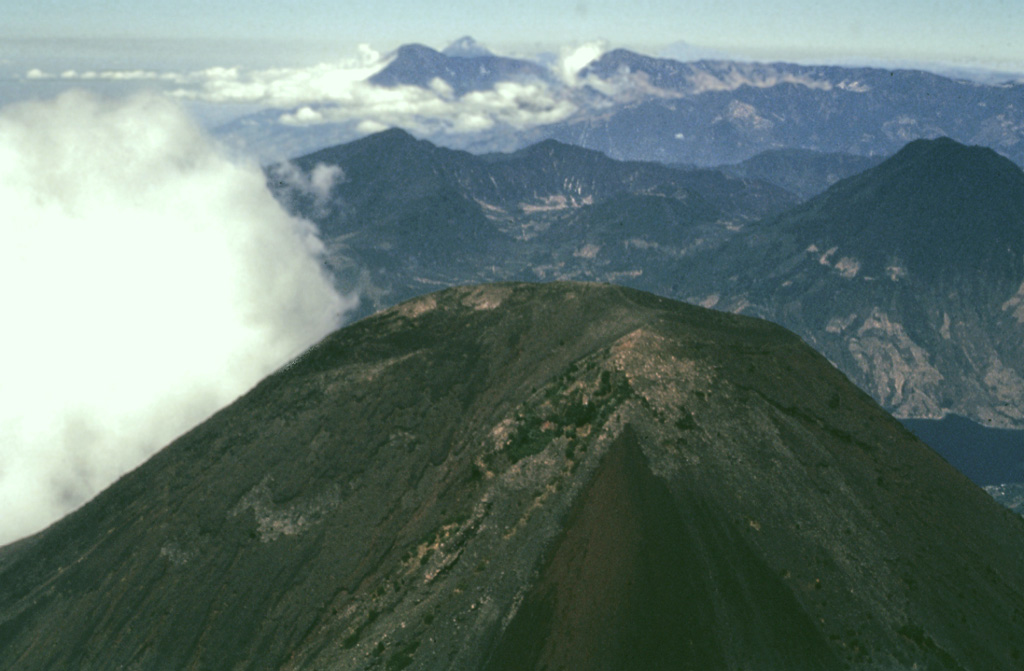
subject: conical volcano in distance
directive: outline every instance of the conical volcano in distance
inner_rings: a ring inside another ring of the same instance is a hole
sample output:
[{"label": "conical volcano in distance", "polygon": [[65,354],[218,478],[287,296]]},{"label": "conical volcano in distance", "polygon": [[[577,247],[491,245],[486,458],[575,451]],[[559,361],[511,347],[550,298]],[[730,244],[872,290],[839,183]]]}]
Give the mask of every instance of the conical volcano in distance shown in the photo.
[{"label": "conical volcano in distance", "polygon": [[837,183],[823,193],[777,217],[744,231],[688,274],[689,281],[702,288],[691,293],[695,302],[713,295],[715,307],[772,319],[799,334],[899,418],[937,418],[956,413],[985,425],[1013,428],[1024,426],[1024,350],[1019,346],[1024,331],[1024,171],[989,148],[962,145],[947,138],[914,141],[878,166]]},{"label": "conical volcano in distance", "polygon": [[50,529],[0,550],[0,667],[14,669],[811,669],[1015,669],[1024,664],[1024,524],[940,459],[789,331],[762,321],[705,310],[623,288],[588,284],[508,285],[457,288],[417,299],[340,330]]}]

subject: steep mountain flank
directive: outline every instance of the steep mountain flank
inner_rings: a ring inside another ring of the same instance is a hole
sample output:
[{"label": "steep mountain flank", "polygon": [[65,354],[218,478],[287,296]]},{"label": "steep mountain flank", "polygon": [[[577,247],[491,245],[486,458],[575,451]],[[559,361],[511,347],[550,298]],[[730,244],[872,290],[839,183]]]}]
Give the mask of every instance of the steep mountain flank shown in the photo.
[{"label": "steep mountain flank", "polygon": [[725,173],[743,177],[760,179],[785,189],[805,199],[818,195],[838,181],[862,172],[879,164],[886,157],[880,156],[870,157],[839,153],[825,153],[802,149],[775,149],[760,153],[740,163],[721,167]]},{"label": "steep mountain flank", "polygon": [[1024,356],[1019,346],[1024,330],[1020,307],[1024,275],[1024,171],[986,147],[969,147],[944,139],[915,141],[881,165],[838,183],[824,193],[773,220],[747,229],[690,277],[702,288],[689,295],[697,301],[715,302],[716,307],[770,318],[796,331],[884,405],[902,417],[939,417],[950,411],[995,426],[1020,426],[1024,421]]},{"label": "steep mountain flank", "polygon": [[628,289],[588,284],[506,284],[453,289],[415,299],[337,332],[67,518],[36,536],[0,549],[0,668],[35,669],[422,669],[643,668],[702,669],[1009,669],[1019,667],[1024,645],[1024,523],[941,460],[794,335],[766,322],[697,308]]},{"label": "steep mountain flank", "polygon": [[615,669],[707,669],[740,667],[753,658],[774,668],[834,668],[842,664],[785,584],[748,547],[741,532],[712,520],[699,503],[684,496],[677,503],[664,483],[652,474],[632,428],[628,424],[616,441],[612,443],[585,496],[572,512],[563,537],[491,656],[487,669],[560,668]]}]

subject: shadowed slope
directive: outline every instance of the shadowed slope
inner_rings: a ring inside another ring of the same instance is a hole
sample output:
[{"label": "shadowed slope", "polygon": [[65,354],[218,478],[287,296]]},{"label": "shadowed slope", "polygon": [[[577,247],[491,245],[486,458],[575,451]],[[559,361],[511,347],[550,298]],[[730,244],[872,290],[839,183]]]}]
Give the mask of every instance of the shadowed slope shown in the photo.
[{"label": "shadowed slope", "polygon": [[536,668],[569,669],[715,669],[757,658],[774,669],[839,668],[841,664],[780,577],[772,573],[734,529],[711,516],[705,506],[690,498],[677,504],[663,482],[652,474],[632,429],[628,426],[610,448],[590,488],[580,500],[552,557],[505,633],[486,668],[490,671]]}]

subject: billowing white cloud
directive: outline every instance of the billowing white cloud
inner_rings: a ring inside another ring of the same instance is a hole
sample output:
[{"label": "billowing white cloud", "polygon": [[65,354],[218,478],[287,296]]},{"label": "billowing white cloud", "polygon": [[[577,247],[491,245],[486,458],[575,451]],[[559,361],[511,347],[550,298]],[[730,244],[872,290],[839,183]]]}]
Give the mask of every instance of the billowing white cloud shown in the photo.
[{"label": "billowing white cloud", "polygon": [[329,199],[331,191],[335,185],[344,179],[344,172],[340,166],[329,166],[322,163],[318,163],[311,172],[308,179],[308,185],[307,190],[316,197],[318,201],[325,201]]},{"label": "billowing white cloud", "polygon": [[309,103],[349,99],[351,89],[385,67],[389,61],[367,45],[361,45],[355,57],[303,67],[284,67],[254,70],[237,67],[217,66],[190,72],[164,72],[149,70],[65,70],[56,75],[34,67],[25,73],[25,78],[31,80],[59,80],[86,85],[95,82],[122,82],[151,83],[184,100],[212,103],[243,103],[264,105],[270,107],[288,107]]},{"label": "billowing white cloud", "polygon": [[303,106],[278,118],[282,124],[296,126],[352,122],[373,128],[401,127],[418,134],[465,134],[481,132],[500,126],[523,129],[567,119],[579,108],[571,96],[542,82],[508,82],[496,83],[493,89],[469,92],[457,98],[439,86],[424,88],[409,86],[386,88],[363,84],[352,89],[352,96],[347,100],[319,106]]},{"label": "billowing white cloud", "polygon": [[364,81],[385,67],[389,62],[367,45],[361,45],[357,57],[336,62],[298,68],[274,68],[263,70],[248,71],[235,67],[214,67],[189,75],[185,86],[175,90],[173,94],[183,99],[208,102],[253,103],[274,107],[290,107],[302,104],[351,100],[355,94],[353,90],[365,85]]},{"label": "billowing white cloud", "polygon": [[574,47],[566,47],[561,50],[561,55],[556,67],[556,72],[564,82],[571,86],[580,84],[579,73],[588,65],[602,56],[607,50],[607,45],[602,42],[593,42]]},{"label": "billowing white cloud", "polygon": [[[340,296],[322,270],[322,245],[312,224],[288,216],[270,194],[259,166],[232,162],[167,97],[148,95],[112,102],[72,91],[53,101],[21,104],[0,110],[0,302],[4,315],[0,339],[0,544],[32,532],[62,516],[339,325],[356,298]],[[310,189],[324,192],[339,175],[324,170],[310,178]]]},{"label": "billowing white cloud", "polygon": [[[759,70],[716,73],[695,72],[688,91],[663,90],[652,84],[646,74],[625,69],[601,78],[586,68],[606,53],[608,46],[601,41],[562,49],[559,55],[545,62],[550,76],[499,82],[491,88],[457,95],[450,84],[437,77],[427,86],[377,86],[369,80],[391,61],[364,44],[355,57],[306,67],[253,70],[236,67],[213,67],[189,73],[174,74],[141,70],[93,72],[69,72],[54,76],[34,69],[25,75],[31,79],[51,78],[88,83],[146,83],[184,101],[209,105],[232,104],[280,110],[273,122],[259,121],[261,127],[276,124],[284,127],[282,138],[295,128],[330,124],[346,129],[341,138],[346,139],[390,127],[402,127],[418,135],[444,142],[445,136],[468,136],[501,129],[519,131],[567,120],[580,111],[598,109],[612,104],[658,97],[676,97],[711,90],[726,90],[745,85],[770,86],[785,80],[817,87],[825,84],[815,81],[797,82],[793,75],[780,74],[757,79]],[[247,146],[246,130],[237,128],[227,134]],[[273,143],[265,157],[280,157]]]},{"label": "billowing white cloud", "polygon": [[306,126],[330,123],[351,123],[354,127],[378,129],[397,126],[424,133],[461,134],[481,132],[499,126],[521,129],[564,120],[580,108],[570,84],[575,85],[577,72],[604,51],[604,47],[595,43],[566,51],[554,66],[555,81],[503,81],[491,89],[457,96],[450,85],[438,77],[426,88],[415,86],[380,87],[368,80],[390,63],[388,59],[364,44],[356,57],[307,67],[248,70],[236,67],[213,67],[190,73],[165,73],[141,70],[123,71],[67,71],[55,76],[34,68],[25,74],[27,79],[53,79],[89,84],[95,82],[147,82],[184,101],[218,104],[242,104],[289,110],[280,115],[277,122],[289,126]]},{"label": "billowing white cloud", "polygon": [[268,170],[270,178],[289,187],[284,193],[300,195],[312,199],[314,210],[324,215],[331,202],[332,191],[336,185],[344,181],[344,171],[340,166],[321,163],[316,164],[308,174],[289,161],[285,161],[270,166]]}]

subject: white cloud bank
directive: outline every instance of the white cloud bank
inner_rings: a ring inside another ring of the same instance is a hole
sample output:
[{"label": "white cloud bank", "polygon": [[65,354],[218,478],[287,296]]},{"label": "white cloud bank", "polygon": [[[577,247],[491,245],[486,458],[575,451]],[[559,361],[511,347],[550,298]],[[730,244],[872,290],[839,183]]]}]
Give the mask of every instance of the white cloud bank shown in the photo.
[{"label": "white cloud bank", "polygon": [[174,90],[173,94],[183,99],[219,103],[254,103],[274,107],[288,107],[310,102],[344,101],[351,98],[353,89],[360,87],[364,81],[386,67],[388,60],[366,45],[360,45],[358,57],[300,68],[274,68],[262,70],[245,70],[235,67],[214,67],[184,76],[180,80],[187,85]]},{"label": "white cloud bank", "polygon": [[[464,135],[484,132],[500,127],[522,130],[566,120],[588,103],[588,97],[579,95],[584,85],[606,95],[615,94],[613,90],[592,78],[580,79],[579,72],[605,51],[606,47],[603,43],[589,43],[581,46],[563,49],[559,57],[550,64],[551,78],[546,80],[536,78],[498,82],[491,89],[468,92],[460,96],[455,95],[450,85],[439,78],[433,80],[428,88],[413,86],[379,87],[364,79],[350,78],[329,97],[307,97],[305,104],[279,117],[279,123],[294,126],[305,126],[329,123],[354,125],[360,132],[369,133],[391,127],[400,127],[422,135]],[[256,102],[237,99],[234,102]]]},{"label": "white cloud bank", "polygon": [[[376,86],[370,79],[389,65],[394,55],[383,56],[365,44],[351,57],[304,67],[253,69],[234,67],[212,67],[190,72],[160,72],[151,70],[95,71],[69,70],[54,75],[35,68],[24,75],[26,80],[42,80],[102,88],[112,86],[151,87],[207,113],[211,107],[234,108],[249,115],[217,129],[222,138],[245,151],[256,152],[266,162],[289,158],[315,148],[346,141],[391,127],[399,127],[441,144],[458,146],[488,133],[493,137],[509,131],[516,133],[597,113],[612,106],[660,98],[676,98],[716,91],[729,91],[748,86],[765,88],[785,83],[826,90],[833,85],[820,76],[790,72],[787,68],[741,63],[679,64],[673,84],[656,83],[648,74],[625,67],[600,75],[588,67],[607,53],[609,45],[600,41],[571,46],[537,60],[547,71],[542,75],[525,75],[459,95],[442,78],[436,78],[427,86]],[[329,126],[321,131],[305,132],[306,127]],[[847,89],[861,90],[855,81]]]},{"label": "white cloud bank", "polygon": [[235,103],[258,104],[274,107],[286,107],[311,102],[322,102],[347,98],[350,88],[383,69],[390,62],[367,45],[361,45],[355,57],[303,67],[280,67],[264,69],[250,69],[233,66],[216,66],[189,72],[170,72],[150,70],[83,70],[69,69],[56,73],[32,67],[23,77],[29,81],[54,80],[82,86],[100,82],[132,82],[142,85],[149,84],[178,98],[213,103]]},{"label": "white cloud bank", "polygon": [[578,72],[606,50],[604,43],[591,43],[565,49],[549,65],[551,78],[500,82],[491,89],[456,96],[449,84],[436,78],[428,89],[415,86],[382,87],[368,81],[390,63],[390,58],[363,44],[355,57],[304,67],[254,70],[235,67],[213,67],[193,72],[175,73],[139,70],[111,71],[65,71],[58,74],[35,69],[26,72],[25,79],[60,81],[87,86],[104,82],[129,82],[151,85],[182,101],[209,104],[253,105],[287,111],[280,114],[276,122],[288,126],[307,126],[323,124],[351,124],[364,134],[391,127],[401,127],[424,134],[474,134],[502,126],[520,130],[565,120],[585,105],[578,94],[584,85],[607,95],[614,89],[592,78],[581,79]]},{"label": "white cloud bank", "polygon": [[175,104],[156,94],[113,102],[73,91],[53,101],[15,105],[0,111],[0,301],[4,313],[0,337],[0,545],[31,533],[59,518],[336,327],[356,299],[339,296],[322,270],[322,246],[311,224],[288,216],[268,191],[259,166],[232,163]]},{"label": "white cloud bank", "polygon": [[401,127],[416,133],[471,134],[502,126],[520,130],[563,120],[572,115],[578,108],[569,96],[542,83],[500,82],[491,90],[469,92],[459,97],[450,94],[441,80],[435,80],[430,89],[411,86],[386,88],[364,83],[354,87],[348,100],[319,105],[305,105],[278,118],[280,123],[292,126],[304,126],[328,123],[357,123],[360,130],[368,133],[390,127]]},{"label": "white cloud bank", "polygon": [[[150,70],[66,71],[54,75],[35,68],[24,74],[26,80],[65,81],[87,86],[116,83],[152,86],[191,104],[256,106],[279,111],[272,121],[263,120],[261,124],[300,127],[334,124],[349,127],[354,136],[400,126],[418,135],[442,140],[444,136],[469,136],[503,128],[520,131],[567,120],[582,111],[592,113],[610,105],[656,98],[676,98],[745,87],[770,88],[784,83],[828,91],[834,86],[827,78],[771,65],[741,62],[734,63],[678,64],[678,80],[670,88],[660,88],[645,74],[624,68],[601,77],[586,68],[607,53],[609,44],[599,41],[562,48],[558,54],[546,54],[542,60],[548,71],[545,77],[525,77],[497,83],[493,88],[456,95],[449,84],[437,78],[428,86],[376,86],[368,80],[388,66],[393,55],[384,56],[365,44],[352,57],[305,67],[253,69],[234,67],[212,67],[191,72],[159,72]],[[867,90],[861,82],[843,82],[836,85],[854,93]]]}]

